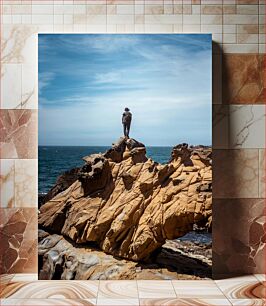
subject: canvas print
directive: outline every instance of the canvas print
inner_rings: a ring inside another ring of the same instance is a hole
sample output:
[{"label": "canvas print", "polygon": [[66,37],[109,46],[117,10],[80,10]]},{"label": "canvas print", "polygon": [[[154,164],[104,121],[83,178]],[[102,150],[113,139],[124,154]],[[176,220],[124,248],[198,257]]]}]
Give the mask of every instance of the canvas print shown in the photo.
[{"label": "canvas print", "polygon": [[212,246],[211,232],[212,222],[212,158],[211,135],[211,72],[212,36],[206,34],[39,34],[39,41],[39,174],[38,251],[39,279],[85,280],[134,279],[203,279],[211,277],[212,260],[211,256]]}]

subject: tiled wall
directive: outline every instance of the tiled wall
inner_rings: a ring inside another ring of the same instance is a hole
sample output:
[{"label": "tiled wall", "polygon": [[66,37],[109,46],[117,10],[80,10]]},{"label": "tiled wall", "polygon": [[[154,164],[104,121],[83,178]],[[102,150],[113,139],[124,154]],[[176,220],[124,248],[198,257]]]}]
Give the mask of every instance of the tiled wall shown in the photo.
[{"label": "tiled wall", "polygon": [[1,98],[0,125],[1,143],[0,147],[1,161],[1,245],[0,258],[2,273],[37,272],[37,235],[37,124],[38,92],[37,75],[37,33],[213,33],[213,123],[214,173],[213,192],[214,202],[213,213],[214,217],[213,236],[213,270],[215,277],[237,273],[265,273],[263,253],[265,256],[265,166],[264,161],[265,145],[264,66],[265,38],[265,0],[79,0],[58,0],[53,1],[39,0],[1,0]]}]

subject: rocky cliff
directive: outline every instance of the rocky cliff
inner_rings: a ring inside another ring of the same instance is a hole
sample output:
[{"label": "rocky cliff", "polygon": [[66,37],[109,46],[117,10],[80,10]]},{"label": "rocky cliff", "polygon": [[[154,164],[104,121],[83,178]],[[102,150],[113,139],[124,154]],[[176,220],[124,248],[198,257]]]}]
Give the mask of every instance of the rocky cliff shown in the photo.
[{"label": "rocky cliff", "polygon": [[84,157],[85,164],[77,171],[77,179],[66,189],[58,193],[40,208],[39,219],[39,225],[44,229],[50,232],[61,234],[78,244],[92,242],[105,252],[120,257],[136,261],[147,259],[153,252],[164,244],[166,240],[180,237],[192,230],[193,225],[211,225],[212,186],[211,149],[206,147],[190,147],[186,144],[177,145],[173,149],[169,163],[161,165],[146,157],[146,150],[144,145],[133,139],[120,138],[118,142],[109,150],[102,154],[95,154]]}]

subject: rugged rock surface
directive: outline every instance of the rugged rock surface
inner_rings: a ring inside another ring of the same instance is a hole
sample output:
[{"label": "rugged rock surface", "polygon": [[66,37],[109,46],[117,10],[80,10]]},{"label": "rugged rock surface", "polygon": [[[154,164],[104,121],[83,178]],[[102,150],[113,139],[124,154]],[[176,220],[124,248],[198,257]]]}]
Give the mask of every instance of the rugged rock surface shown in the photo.
[{"label": "rugged rock surface", "polygon": [[70,170],[65,172],[58,177],[54,186],[50,189],[48,193],[46,194],[39,195],[38,205],[40,206],[46,202],[50,200],[58,194],[66,189],[75,182],[78,178],[79,168],[74,168]]},{"label": "rugged rock surface", "polygon": [[212,174],[211,163],[211,149],[203,147],[190,147],[186,144],[179,145],[173,148],[171,159],[168,164],[161,165],[147,158],[145,146],[133,139],[120,138],[105,154],[95,154],[84,157],[85,165],[79,169],[77,175],[78,179],[66,189],[56,195],[40,208],[39,219],[40,226],[48,230],[69,237],[73,242],[81,244],[93,241],[104,252],[135,261],[146,259],[168,239],[174,239],[182,236],[192,229],[195,224],[200,226],[211,223],[211,206],[212,202],[211,191]]},{"label": "rugged rock surface", "polygon": [[[211,277],[211,266],[208,262],[208,258],[198,255],[188,256],[188,253],[192,246],[187,247],[187,243],[185,244],[179,241],[168,241],[165,245],[152,255],[148,262],[139,263],[113,257],[92,246],[84,245],[76,245],[75,243],[68,241],[61,235],[54,234],[50,235],[46,232],[39,230],[39,243],[38,247],[39,259],[39,278],[44,280],[57,279],[70,280],[74,279],[79,280],[89,280],[140,279],[156,279],[160,280],[171,279],[199,279]],[[198,250],[202,250],[205,246],[198,246]]]}]

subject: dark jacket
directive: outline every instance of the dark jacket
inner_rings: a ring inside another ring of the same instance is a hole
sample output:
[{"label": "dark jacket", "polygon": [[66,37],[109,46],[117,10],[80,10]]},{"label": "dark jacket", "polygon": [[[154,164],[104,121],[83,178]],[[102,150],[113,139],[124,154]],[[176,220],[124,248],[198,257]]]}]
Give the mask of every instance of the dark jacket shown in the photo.
[{"label": "dark jacket", "polygon": [[130,124],[132,119],[132,115],[131,112],[127,111],[125,111],[122,116],[122,123],[125,124]]}]

